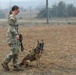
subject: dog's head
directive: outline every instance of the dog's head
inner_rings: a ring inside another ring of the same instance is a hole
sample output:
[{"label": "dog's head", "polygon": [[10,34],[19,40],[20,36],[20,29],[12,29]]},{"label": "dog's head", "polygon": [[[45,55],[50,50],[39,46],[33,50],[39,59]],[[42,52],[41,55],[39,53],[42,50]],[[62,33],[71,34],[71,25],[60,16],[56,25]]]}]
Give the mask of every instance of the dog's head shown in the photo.
[{"label": "dog's head", "polygon": [[37,47],[33,50],[37,53],[42,53],[44,49],[44,41],[43,40],[39,41],[37,39]]}]

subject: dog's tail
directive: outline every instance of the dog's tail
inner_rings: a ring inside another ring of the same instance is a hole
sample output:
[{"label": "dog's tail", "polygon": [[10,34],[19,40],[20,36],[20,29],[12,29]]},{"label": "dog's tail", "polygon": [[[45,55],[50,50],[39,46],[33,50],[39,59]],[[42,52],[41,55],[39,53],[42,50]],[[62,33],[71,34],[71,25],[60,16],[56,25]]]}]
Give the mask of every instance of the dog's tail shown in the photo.
[{"label": "dog's tail", "polygon": [[24,65],[22,62],[19,64],[20,67]]},{"label": "dog's tail", "polygon": [[24,63],[20,63],[19,66],[21,67],[23,64]]},{"label": "dog's tail", "polygon": [[23,66],[26,59],[25,57],[19,65],[20,67]]}]

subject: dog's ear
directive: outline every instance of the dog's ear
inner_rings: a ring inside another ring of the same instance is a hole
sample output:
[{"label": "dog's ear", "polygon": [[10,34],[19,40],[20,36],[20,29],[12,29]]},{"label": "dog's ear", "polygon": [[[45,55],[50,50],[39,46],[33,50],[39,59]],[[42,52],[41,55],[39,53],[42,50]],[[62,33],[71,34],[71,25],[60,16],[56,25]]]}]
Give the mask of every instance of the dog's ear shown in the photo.
[{"label": "dog's ear", "polygon": [[41,42],[44,47],[44,42],[42,38]]},{"label": "dog's ear", "polygon": [[39,40],[37,40],[38,45],[39,44]]},{"label": "dog's ear", "polygon": [[39,40],[37,40],[37,48],[39,45]]},{"label": "dog's ear", "polygon": [[41,43],[44,43],[44,40],[42,38]]}]

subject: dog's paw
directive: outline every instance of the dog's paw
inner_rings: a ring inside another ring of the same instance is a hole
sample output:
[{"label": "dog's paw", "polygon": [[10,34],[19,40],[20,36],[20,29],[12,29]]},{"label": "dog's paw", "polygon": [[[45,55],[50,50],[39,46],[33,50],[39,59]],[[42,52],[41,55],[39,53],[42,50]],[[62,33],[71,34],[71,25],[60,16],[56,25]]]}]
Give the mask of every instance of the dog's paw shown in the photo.
[{"label": "dog's paw", "polygon": [[38,65],[37,64],[37,68],[40,68],[42,66]]}]

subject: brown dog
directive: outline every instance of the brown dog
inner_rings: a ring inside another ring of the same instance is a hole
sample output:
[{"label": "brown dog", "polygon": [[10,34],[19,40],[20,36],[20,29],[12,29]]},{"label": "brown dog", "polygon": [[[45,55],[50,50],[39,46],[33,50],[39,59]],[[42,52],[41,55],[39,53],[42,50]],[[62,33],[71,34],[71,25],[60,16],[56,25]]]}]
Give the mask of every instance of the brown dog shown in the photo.
[{"label": "brown dog", "polygon": [[36,48],[30,51],[29,54],[27,54],[19,65],[22,66],[22,65],[27,67],[29,65],[31,65],[29,64],[33,61],[36,61],[37,65],[37,67],[40,67],[40,58],[42,54],[44,49],[43,50],[44,44],[43,40],[42,39],[41,42],[38,41]]}]

